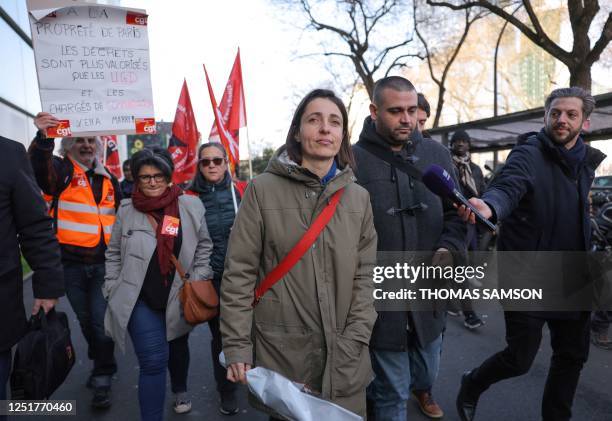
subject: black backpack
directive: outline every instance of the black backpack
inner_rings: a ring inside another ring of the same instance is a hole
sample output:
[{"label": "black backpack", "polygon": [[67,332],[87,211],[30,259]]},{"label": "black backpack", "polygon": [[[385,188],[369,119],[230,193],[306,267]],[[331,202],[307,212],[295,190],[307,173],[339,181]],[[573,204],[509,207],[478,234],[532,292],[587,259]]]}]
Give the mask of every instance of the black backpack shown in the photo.
[{"label": "black backpack", "polygon": [[66,314],[53,309],[46,314],[41,308],[38,314],[31,317],[29,323],[29,331],[20,341],[17,345],[15,353],[13,369],[11,376],[11,399],[32,399],[37,400],[49,398],[56,389],[63,383],[75,362],[75,355],[70,336],[70,331]]}]

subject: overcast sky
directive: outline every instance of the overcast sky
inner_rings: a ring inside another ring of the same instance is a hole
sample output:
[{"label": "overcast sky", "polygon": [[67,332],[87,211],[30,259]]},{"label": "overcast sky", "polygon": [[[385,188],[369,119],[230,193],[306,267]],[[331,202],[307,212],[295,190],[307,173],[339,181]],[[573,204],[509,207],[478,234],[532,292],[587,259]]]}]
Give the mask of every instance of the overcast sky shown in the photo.
[{"label": "overcast sky", "polygon": [[[266,145],[278,146],[283,143],[297,98],[329,78],[327,71],[316,65],[314,60],[291,60],[297,43],[308,43],[308,34],[284,24],[274,15],[280,12],[266,0],[187,1],[149,0],[124,0],[121,5],[146,9],[149,15],[149,36],[152,79],[155,111],[157,120],[173,121],[175,111],[183,79],[186,78],[198,124],[203,139],[207,139],[213,120],[213,115],[202,65],[206,64],[217,101],[221,99],[238,47],[240,47],[247,106],[248,134],[255,154]],[[241,136],[241,157],[246,157],[245,132]]]}]

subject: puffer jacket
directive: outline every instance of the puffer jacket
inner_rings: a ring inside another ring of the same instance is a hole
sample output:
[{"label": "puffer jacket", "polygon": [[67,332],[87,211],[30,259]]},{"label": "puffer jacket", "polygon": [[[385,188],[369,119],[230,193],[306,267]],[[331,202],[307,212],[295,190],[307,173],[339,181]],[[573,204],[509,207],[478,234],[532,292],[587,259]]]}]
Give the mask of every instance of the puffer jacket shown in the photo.
[{"label": "puffer jacket", "polygon": [[[221,288],[221,328],[224,352],[228,363],[244,362],[271,369],[294,381],[306,384],[317,394],[365,417],[365,388],[372,378],[372,373],[368,345],[376,314],[373,305],[372,269],[376,259],[376,237],[368,192],[356,183],[351,168],[339,169],[334,178],[323,187],[318,177],[292,162],[282,146],[271,160],[265,173],[253,180],[247,189],[231,233]],[[257,306],[252,308],[255,287],[297,243],[333,194],[341,188],[345,190],[334,215],[313,245],[293,268],[265,294]]]},{"label": "puffer jacket", "polygon": [[[103,286],[103,295],[108,302],[105,318],[105,332],[124,350],[128,322],[140,293],[149,264],[156,247],[155,233],[146,215],[133,207],[131,199],[125,199],[121,203],[113,229],[110,242],[106,251],[106,267],[105,282]],[[205,210],[198,198],[182,194],[179,198],[179,214],[182,233],[181,249],[177,258],[189,275],[189,279],[202,280],[212,279],[212,274],[209,263],[212,246],[205,219]],[[193,328],[183,318],[178,293],[183,284],[180,276],[176,270],[166,308],[166,336],[168,341],[184,335]]]},{"label": "puffer jacket", "polygon": [[[202,202],[206,210],[206,220],[213,245],[213,250],[211,256],[211,267],[214,273],[214,279],[217,283],[217,287],[223,273],[224,264],[228,240],[231,228],[234,222],[236,212],[233,199],[232,192],[229,187],[233,184],[229,172],[226,173],[224,179],[218,183],[214,184],[208,183],[204,178],[202,174],[198,171],[192,183],[187,189],[188,193],[198,196]],[[240,205],[240,193],[238,188],[233,187],[237,204]]]}]

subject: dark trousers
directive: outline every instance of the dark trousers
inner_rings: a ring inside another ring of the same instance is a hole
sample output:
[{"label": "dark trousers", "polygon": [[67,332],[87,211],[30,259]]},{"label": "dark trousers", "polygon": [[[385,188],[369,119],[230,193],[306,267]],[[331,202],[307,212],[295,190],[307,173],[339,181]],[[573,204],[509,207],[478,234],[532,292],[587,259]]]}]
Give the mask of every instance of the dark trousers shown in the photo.
[{"label": "dark trousers", "polygon": [[104,283],[105,268],[104,264],[82,264],[65,261],[64,266],[65,291],[69,301],[79,321],[80,327],[88,345],[88,357],[93,360],[92,380],[93,386],[110,387],[110,377],[118,370],[114,356],[114,341],[104,333],[104,320],[107,303],[102,294],[101,288]]},{"label": "dark trousers", "polygon": [[217,391],[220,393],[233,392],[237,388],[236,384],[226,379],[227,371],[220,363],[218,357],[222,350],[222,342],[221,338],[219,317],[217,316],[207,322],[211,332],[212,337],[211,344],[211,354],[214,373],[217,386]]},{"label": "dark trousers", "polygon": [[479,367],[473,370],[471,378],[474,384],[481,393],[491,385],[505,379],[522,375],[528,372],[539,349],[544,323],[548,324],[551,335],[552,357],[544,391],[542,406],[542,417],[544,421],[559,421],[570,420],[572,405],[581,370],[588,357],[589,347],[589,313],[581,313],[579,320],[537,318],[523,312],[505,312],[506,336],[507,348],[489,358]]},{"label": "dark trousers", "polygon": [[171,384],[171,389],[173,393],[181,393],[187,391],[187,382],[190,359],[189,345],[188,342],[189,334],[186,334],[169,342],[169,350],[168,369],[170,374]]},{"label": "dark trousers", "polygon": [[608,332],[610,324],[612,320],[612,311],[596,311],[592,313],[591,327],[592,331],[597,333],[604,334]]},{"label": "dark trousers", "polygon": [[[10,349],[6,351],[0,352],[0,400],[7,400],[7,386],[10,373],[11,369],[11,351]],[[0,421],[5,421],[8,417],[0,414]]]}]

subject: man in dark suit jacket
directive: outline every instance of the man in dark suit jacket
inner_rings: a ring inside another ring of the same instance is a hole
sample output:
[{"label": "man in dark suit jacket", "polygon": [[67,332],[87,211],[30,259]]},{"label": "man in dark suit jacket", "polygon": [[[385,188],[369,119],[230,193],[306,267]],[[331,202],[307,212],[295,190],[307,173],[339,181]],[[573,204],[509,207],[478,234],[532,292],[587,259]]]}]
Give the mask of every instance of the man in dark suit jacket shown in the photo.
[{"label": "man in dark suit jacket", "polygon": [[39,189],[35,181],[30,163],[23,145],[0,136],[0,321],[0,400],[6,399],[6,387],[10,371],[12,346],[16,344],[26,332],[27,320],[23,302],[23,277],[20,258],[20,249],[33,270],[32,285],[35,299],[32,314],[36,314],[42,306],[46,313],[55,306],[59,297],[64,295],[63,272],[60,259],[60,249],[52,229],[52,220],[46,213],[45,205]]},{"label": "man in dark suit jacket", "polygon": [[[606,156],[602,152],[585,144],[580,133],[588,128],[589,117],[595,106],[595,99],[581,87],[571,87],[554,90],[545,101],[544,127],[540,132],[528,135],[525,140],[514,147],[503,168],[494,179],[480,199],[473,198],[469,201],[484,217],[503,222],[499,235],[498,250],[504,252],[505,258],[498,260],[500,286],[508,281],[522,282],[530,287],[549,287],[546,291],[556,297],[575,299],[571,292],[580,288],[591,289],[583,261],[572,256],[582,256],[589,246],[591,232],[588,195],[597,168]],[[569,421],[572,415],[571,408],[582,368],[588,357],[589,347],[589,311],[505,311],[507,347],[464,375],[457,399],[457,408],[462,421],[473,421],[479,396],[492,385],[502,380],[522,375],[528,372],[540,347],[543,325],[548,324],[553,352],[543,395],[542,420]],[[533,251],[556,252],[558,264],[545,267],[533,274],[523,269],[531,263],[525,256],[536,255]],[[459,214],[465,219],[475,224],[475,217],[462,206]],[[564,304],[563,308],[534,308],[534,310],[563,310],[570,305]]]}]

